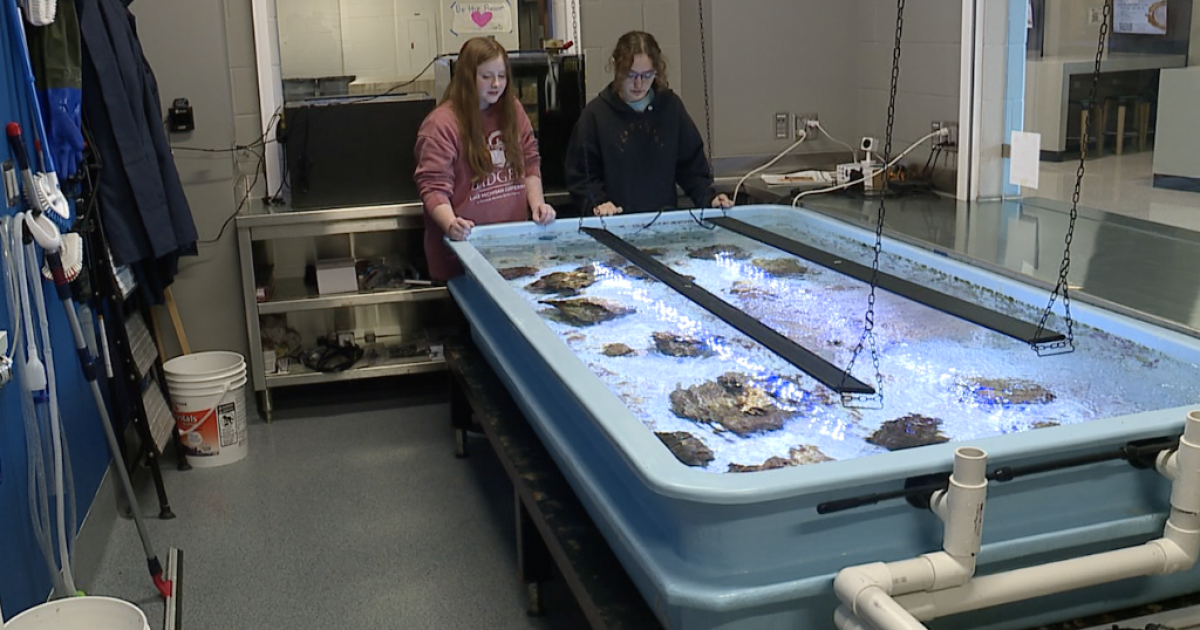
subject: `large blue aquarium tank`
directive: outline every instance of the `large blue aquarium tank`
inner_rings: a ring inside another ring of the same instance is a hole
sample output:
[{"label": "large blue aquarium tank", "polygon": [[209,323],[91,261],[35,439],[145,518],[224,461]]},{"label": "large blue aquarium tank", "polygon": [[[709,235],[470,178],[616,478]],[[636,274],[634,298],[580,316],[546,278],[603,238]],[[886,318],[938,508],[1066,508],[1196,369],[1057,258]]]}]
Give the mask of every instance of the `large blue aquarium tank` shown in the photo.
[{"label": "large blue aquarium tank", "polygon": [[[515,398],[664,626],[677,629],[830,628],[835,607],[832,579],[844,566],[903,559],[940,549],[942,523],[930,512],[897,499],[831,514],[818,514],[818,504],[873,493],[896,491],[924,476],[949,472],[955,448],[968,444],[987,450],[993,466],[1024,466],[1111,450],[1139,440],[1178,436],[1189,409],[1200,403],[1200,341],[1075,299],[1070,322],[1054,313],[1041,332],[1073,333],[1074,352],[1039,354],[1025,341],[882,289],[875,291],[873,338],[863,341],[870,285],[844,271],[873,264],[875,234],[811,212],[780,206],[754,206],[708,212],[824,252],[832,259],[817,264],[686,211],[579,221],[562,220],[546,228],[524,223],[475,228],[470,241],[450,244],[468,272],[450,287],[471,323],[473,337]],[[1108,461],[1021,477],[991,487],[977,576],[1131,544],[1160,536],[1168,507],[1169,481],[1121,461]],[[1036,329],[1050,291],[908,243],[885,239],[878,270],[888,277]],[[1183,574],[1127,581],[931,622],[934,628],[1019,628],[1191,592],[1199,582],[1200,569]],[[683,285],[669,285],[580,227],[604,230],[639,250]],[[756,329],[801,347],[825,372],[799,367]],[[679,287],[701,289],[737,316],[729,323],[681,294]],[[849,382],[864,385],[873,395],[843,396]]]}]

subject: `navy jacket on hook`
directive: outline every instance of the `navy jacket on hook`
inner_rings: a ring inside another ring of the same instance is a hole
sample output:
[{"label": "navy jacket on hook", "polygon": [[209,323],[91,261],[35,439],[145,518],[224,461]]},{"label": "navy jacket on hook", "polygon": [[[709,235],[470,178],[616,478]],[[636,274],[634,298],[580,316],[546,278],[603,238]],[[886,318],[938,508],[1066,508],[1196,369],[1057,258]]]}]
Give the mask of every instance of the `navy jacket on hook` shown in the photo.
[{"label": "navy jacket on hook", "polygon": [[76,0],[83,46],[83,114],[102,165],[97,186],[98,210],[115,263],[131,266],[142,288],[149,291],[154,302],[162,303],[163,292],[178,272],[178,256],[196,254],[197,231],[165,134],[156,79],[138,40],[134,18],[127,8],[131,0]]}]

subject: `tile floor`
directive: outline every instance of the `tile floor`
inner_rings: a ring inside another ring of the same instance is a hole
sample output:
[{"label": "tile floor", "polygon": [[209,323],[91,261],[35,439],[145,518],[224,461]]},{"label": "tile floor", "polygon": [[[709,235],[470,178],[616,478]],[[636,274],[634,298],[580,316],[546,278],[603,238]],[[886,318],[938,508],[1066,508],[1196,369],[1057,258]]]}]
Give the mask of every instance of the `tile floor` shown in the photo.
[{"label": "tile floor", "polygon": [[[1121,156],[1109,155],[1087,161],[1080,204],[1087,207],[1169,225],[1200,231],[1200,193],[1185,192],[1153,187],[1153,151],[1125,153]],[[1024,189],[1025,197],[1039,197],[1066,202],[1072,199],[1078,161],[1069,161],[1060,163],[1042,162],[1039,189]]]}]

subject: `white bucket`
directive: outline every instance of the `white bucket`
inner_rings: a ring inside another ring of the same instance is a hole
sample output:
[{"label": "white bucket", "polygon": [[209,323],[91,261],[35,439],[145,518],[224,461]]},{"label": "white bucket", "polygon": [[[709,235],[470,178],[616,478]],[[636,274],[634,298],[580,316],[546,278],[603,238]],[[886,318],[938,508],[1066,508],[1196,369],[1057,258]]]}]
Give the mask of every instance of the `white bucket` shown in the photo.
[{"label": "white bucket", "polygon": [[181,356],[167,362],[163,365],[177,427],[190,464],[196,467],[217,467],[238,461],[248,456],[248,442],[244,388],[247,382],[245,360],[239,353],[213,351]]},{"label": "white bucket", "polygon": [[113,598],[88,596],[66,598],[39,605],[25,611],[3,625],[4,630],[150,630],[145,614],[131,603]]}]

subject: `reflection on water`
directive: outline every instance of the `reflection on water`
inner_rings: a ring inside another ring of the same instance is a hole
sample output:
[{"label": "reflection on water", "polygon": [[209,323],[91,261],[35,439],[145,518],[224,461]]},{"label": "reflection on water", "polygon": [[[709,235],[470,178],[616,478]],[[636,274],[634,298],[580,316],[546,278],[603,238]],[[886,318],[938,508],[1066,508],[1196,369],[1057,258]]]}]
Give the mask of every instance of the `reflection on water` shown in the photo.
[{"label": "reflection on water", "polygon": [[[857,362],[852,376],[883,390],[883,409],[853,409],[843,406],[837,394],[585,236],[571,235],[553,241],[481,240],[474,243],[512,287],[615,395],[685,463],[714,472],[742,472],[855,458],[896,449],[1038,429],[1188,404],[1200,398],[1192,365],[1101,331],[1076,325],[1077,352],[1041,359],[1025,344],[881,290],[875,309],[881,383],[869,360]],[[644,231],[628,240],[655,253],[659,261],[838,367],[847,365],[862,331],[867,285],[727,231],[677,224]],[[1038,309],[974,287],[885,252],[881,265],[888,272],[1029,321],[1036,321]],[[859,262],[867,261],[871,250],[859,243],[779,224],[764,226]]]}]

